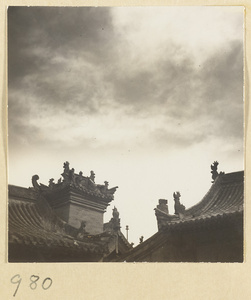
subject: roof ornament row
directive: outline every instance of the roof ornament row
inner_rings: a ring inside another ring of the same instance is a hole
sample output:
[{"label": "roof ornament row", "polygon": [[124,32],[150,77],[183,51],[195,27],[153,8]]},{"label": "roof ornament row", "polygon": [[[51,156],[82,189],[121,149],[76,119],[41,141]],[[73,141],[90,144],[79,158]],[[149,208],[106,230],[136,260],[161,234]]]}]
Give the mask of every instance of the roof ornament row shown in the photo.
[{"label": "roof ornament row", "polygon": [[57,190],[62,188],[67,185],[74,187],[82,191],[87,192],[92,192],[103,197],[108,197],[112,198],[118,187],[109,188],[109,184],[106,180],[103,185],[97,184],[95,182],[95,174],[92,170],[90,173],[90,176],[83,176],[83,172],[81,171],[77,175],[74,168],[70,169],[70,165],[68,161],[66,161],[63,166],[64,172],[60,175],[63,177],[59,179],[57,183],[55,183],[53,178],[50,179],[48,186],[42,184],[38,184],[39,175],[33,175],[32,180],[33,187],[37,190],[44,191]]}]

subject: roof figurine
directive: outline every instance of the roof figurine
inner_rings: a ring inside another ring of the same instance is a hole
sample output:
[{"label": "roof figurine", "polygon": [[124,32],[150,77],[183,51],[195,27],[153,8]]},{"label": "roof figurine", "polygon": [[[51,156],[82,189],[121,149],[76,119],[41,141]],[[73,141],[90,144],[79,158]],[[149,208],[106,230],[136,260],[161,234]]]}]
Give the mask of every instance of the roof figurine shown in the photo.
[{"label": "roof figurine", "polygon": [[119,186],[114,187],[109,189],[108,187],[109,185],[108,181],[104,181],[104,185],[97,185],[98,189],[103,193],[107,195],[113,195],[116,191],[118,187]]},{"label": "roof figurine", "polygon": [[42,184],[38,184],[39,175],[34,175],[32,178],[32,182],[34,189],[41,192],[48,193],[54,191],[58,191],[62,189],[67,186],[70,186],[84,193],[94,195],[103,199],[108,199],[113,200],[113,196],[116,191],[117,186],[109,189],[108,186],[109,185],[106,180],[104,185],[99,185],[95,183],[95,175],[94,171],[90,171],[90,176],[83,176],[83,172],[81,170],[78,175],[75,173],[75,169],[73,168],[70,169],[70,165],[68,161],[66,161],[63,166],[64,170],[62,174],[63,180],[61,178],[55,183],[53,178],[49,180],[49,185],[47,186]]},{"label": "roof figurine", "polygon": [[64,168],[64,173],[68,173],[69,171],[69,163],[70,162],[66,161],[63,166]]},{"label": "roof figurine", "polygon": [[219,175],[226,174],[223,172],[218,173],[217,169],[219,164],[218,161],[214,161],[212,165],[211,164],[211,169],[212,179],[213,179],[212,183],[214,183],[216,179]]},{"label": "roof figurine", "polygon": [[78,230],[60,218],[50,206],[44,197],[40,195],[33,189],[29,189],[13,186],[9,186],[9,225],[8,229],[9,241],[9,262],[36,262],[41,261],[50,262],[79,261],[96,261],[102,259],[106,252],[109,253],[106,249],[107,240],[103,236],[99,238],[97,242],[93,241],[93,238],[86,237],[85,226],[83,222]]},{"label": "roof figurine", "polygon": [[94,171],[91,170],[90,173],[90,177],[89,177],[92,182],[95,183],[95,175]]},{"label": "roof figurine", "polygon": [[142,236],[139,238],[139,242],[140,244],[143,243],[144,237],[145,236]]},{"label": "roof figurine", "polygon": [[64,170],[62,174],[61,174],[63,178],[63,181],[67,181],[67,180],[69,176],[69,171],[70,171],[69,167],[69,163],[67,160],[63,165]]},{"label": "roof figurine", "polygon": [[49,181],[49,188],[52,188],[55,183],[54,182],[54,178],[51,178]]},{"label": "roof figurine", "polygon": [[[244,192],[244,171],[223,174],[225,173],[221,172],[216,177],[214,182],[203,198],[195,205],[185,210],[183,205],[180,202],[180,192],[173,193],[175,204],[175,214],[171,215],[167,213],[167,201],[161,198],[155,210],[157,220],[158,230],[153,236],[142,242],[129,252],[117,259],[117,261],[136,262],[243,262],[243,214]],[[217,172],[217,161],[212,166],[212,171]],[[181,209],[184,214],[179,214]]]},{"label": "roof figurine", "polygon": [[60,179],[54,182],[54,178],[49,179],[48,185],[38,183],[39,175],[32,176],[32,188],[26,188],[9,185],[9,261],[14,262],[35,262],[42,261],[46,262],[77,261],[108,261],[129,251],[132,247],[128,241],[120,230],[120,222],[119,213],[116,207],[114,207],[112,217],[110,222],[104,225],[103,216],[114,197],[117,187],[109,189],[107,180],[102,186],[95,183],[95,174],[92,170],[89,176],[83,176],[83,172],[75,173],[75,168],[70,168],[70,164],[67,160],[63,166],[63,172]]},{"label": "roof figurine", "polygon": [[218,164],[218,161],[214,161],[213,165],[212,163],[211,166],[211,171],[213,182],[212,180],[212,184],[218,176],[219,175],[217,170],[219,162]]},{"label": "roof figurine", "polygon": [[121,226],[120,227],[120,222],[119,213],[116,207],[114,206],[112,214],[112,217],[109,222],[105,224],[105,231],[107,231],[116,232],[120,230]]},{"label": "roof figurine", "polygon": [[82,239],[87,235],[90,233],[86,231],[86,221],[82,221],[80,227],[77,232],[77,238],[81,240]]},{"label": "roof figurine", "polygon": [[179,191],[178,191],[175,193],[174,191],[173,195],[175,204],[174,205],[175,213],[177,216],[178,214],[180,218],[184,213],[185,209],[185,206],[184,205],[180,203],[180,199],[181,195]]},{"label": "roof figurine", "polygon": [[114,205],[112,216],[113,214],[113,218],[117,220],[119,219],[119,213],[116,207]]},{"label": "roof figurine", "polygon": [[80,222],[80,227],[76,228],[61,218],[42,195],[37,193],[34,189],[25,188],[9,185],[9,220],[8,233],[9,239],[8,256],[9,262],[86,262],[109,261],[109,256],[114,250],[115,240],[117,244],[119,255],[129,251],[132,247],[120,231],[118,230],[116,239],[113,233],[102,232],[98,234],[91,234],[86,228],[89,222],[84,219]]},{"label": "roof figurine", "polygon": [[40,190],[40,186],[37,181],[39,180],[39,176],[37,175],[33,175],[32,178],[32,184],[35,190],[38,190],[36,191]]},{"label": "roof figurine", "polygon": [[75,170],[73,167],[69,172],[69,177],[71,184],[75,185]]}]

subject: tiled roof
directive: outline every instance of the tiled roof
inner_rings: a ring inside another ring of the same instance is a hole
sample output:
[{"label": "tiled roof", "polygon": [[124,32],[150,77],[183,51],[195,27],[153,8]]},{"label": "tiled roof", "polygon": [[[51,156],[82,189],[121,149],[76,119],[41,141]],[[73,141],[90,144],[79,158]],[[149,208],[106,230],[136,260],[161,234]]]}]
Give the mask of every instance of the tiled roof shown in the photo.
[{"label": "tiled roof", "polygon": [[170,234],[182,231],[183,232],[187,230],[196,230],[200,228],[214,229],[212,228],[222,229],[222,224],[226,225],[223,227],[240,226],[234,224],[241,224],[243,217],[244,187],[244,172],[234,172],[236,173],[220,174],[212,185],[210,189],[203,199],[197,204],[185,211],[182,217],[175,215],[169,215],[168,213],[157,208],[155,209],[158,221],[162,221],[161,230],[139,245],[118,259],[116,261],[146,261],[149,254],[160,249],[170,242]]},{"label": "tiled roof", "polygon": [[243,171],[237,172],[225,174],[220,174],[212,185],[210,189],[203,199],[197,204],[190,208],[184,211],[183,216],[174,215],[170,215],[162,211],[157,208],[155,209],[157,218],[161,216],[162,220],[165,220],[166,225],[170,226],[176,224],[181,223],[194,222],[198,224],[203,220],[211,218],[216,219],[227,215],[231,215],[243,212],[244,192],[244,173]]},{"label": "tiled roof", "polygon": [[8,186],[9,195],[14,199],[22,199],[23,201],[27,201],[31,202],[39,200],[38,199],[38,193],[32,188],[25,188],[17,186],[11,185]]},{"label": "tiled roof", "polygon": [[232,213],[243,210],[244,188],[244,171],[240,172],[237,172],[219,175],[209,191],[206,195],[201,202],[187,210],[185,214],[187,216],[195,216],[193,217],[201,216],[206,217],[215,215]]},{"label": "tiled roof", "polygon": [[180,232],[186,233],[187,230],[192,231],[190,230],[205,229],[210,229],[217,228],[219,231],[222,227],[222,220],[226,226],[223,227],[233,228],[232,225],[239,224],[243,217],[242,213],[237,212],[225,215],[221,215],[215,216],[211,218],[199,220],[190,220],[189,222],[185,222],[173,223],[166,227],[162,230],[156,233],[148,239],[120,257],[113,261],[118,261],[135,262],[139,261],[141,262],[148,261],[150,253],[158,252],[162,248],[169,244],[170,244],[170,236],[172,232],[176,235],[180,236]]},{"label": "tiled roof", "polygon": [[33,187],[43,193],[44,196],[53,198],[55,195],[66,188],[70,188],[83,195],[107,203],[111,202],[114,198],[114,194],[118,187],[108,188],[109,184],[106,180],[103,184],[95,184],[95,174],[92,170],[90,173],[90,176],[83,176],[82,170],[78,173],[80,174],[76,174],[74,168],[70,169],[69,166],[69,162],[64,162],[64,171],[61,175],[62,177],[55,183],[53,177],[49,181],[49,185],[40,184],[37,182],[40,176],[36,175],[32,176],[32,181]]},{"label": "tiled roof", "polygon": [[17,192],[22,191],[22,196],[26,196],[31,193],[35,202],[11,199],[9,202],[9,244],[22,244],[40,247],[51,247],[49,248],[58,247],[69,248],[73,251],[77,251],[95,253],[102,253],[105,251],[104,242],[99,238],[94,239],[93,236],[87,236],[83,239],[79,240],[73,235],[75,229],[59,218],[55,214],[46,202],[46,200],[27,189],[11,186],[9,192]]}]

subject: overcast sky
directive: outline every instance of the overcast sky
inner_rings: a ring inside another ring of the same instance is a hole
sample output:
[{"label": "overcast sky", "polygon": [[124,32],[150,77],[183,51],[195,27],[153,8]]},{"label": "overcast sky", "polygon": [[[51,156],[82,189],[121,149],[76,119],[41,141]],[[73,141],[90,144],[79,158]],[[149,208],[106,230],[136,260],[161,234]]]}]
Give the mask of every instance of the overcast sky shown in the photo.
[{"label": "overcast sky", "polygon": [[9,87],[8,91],[9,145],[9,183],[26,187],[31,186],[31,176],[38,173],[41,183],[47,184],[50,178],[59,179],[65,161],[69,161],[77,173],[81,170],[87,177],[92,169],[96,174],[96,182],[102,184],[106,179],[111,186],[120,186],[105,216],[105,222],[111,218],[111,210],[115,204],[120,213],[122,230],[125,234],[125,225],[129,225],[129,241],[137,244],[141,235],[146,238],[158,231],[154,210],[160,198],[168,199],[169,211],[173,213],[173,192],[178,190],[181,194],[181,202],[188,208],[201,200],[211,186],[210,164],[215,160],[219,161],[219,171],[231,172],[243,170],[243,7],[200,7],[63,8],[41,7],[8,7],[8,63]]}]

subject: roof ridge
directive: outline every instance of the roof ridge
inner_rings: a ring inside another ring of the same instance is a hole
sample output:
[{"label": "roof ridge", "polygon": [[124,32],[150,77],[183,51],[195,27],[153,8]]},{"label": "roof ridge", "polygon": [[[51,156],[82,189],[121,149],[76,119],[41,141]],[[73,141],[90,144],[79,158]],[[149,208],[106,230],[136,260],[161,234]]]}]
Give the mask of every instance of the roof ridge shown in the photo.
[{"label": "roof ridge", "polygon": [[186,210],[185,211],[185,215],[189,213],[193,213],[196,214],[196,213],[206,201],[207,204],[208,199],[217,189],[220,185],[220,181],[223,174],[220,174],[215,180],[208,191],[204,196],[201,201],[200,201],[196,204]]}]

